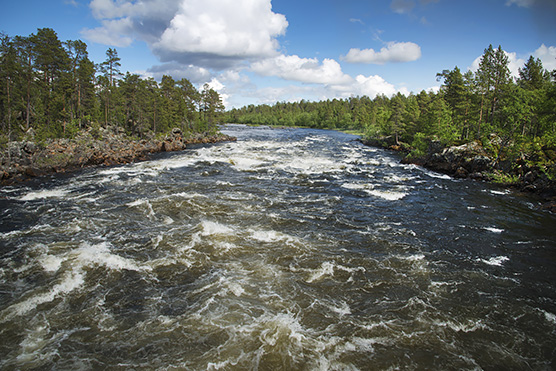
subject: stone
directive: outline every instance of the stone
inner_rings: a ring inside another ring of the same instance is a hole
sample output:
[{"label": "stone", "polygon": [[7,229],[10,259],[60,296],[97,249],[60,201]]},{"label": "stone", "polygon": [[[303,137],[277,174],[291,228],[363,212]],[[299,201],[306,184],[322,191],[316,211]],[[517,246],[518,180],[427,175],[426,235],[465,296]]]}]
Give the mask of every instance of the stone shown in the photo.
[{"label": "stone", "polygon": [[455,172],[454,176],[458,178],[467,178],[469,174],[467,170],[465,168],[461,167],[459,167]]},{"label": "stone", "polygon": [[532,183],[536,180],[537,176],[531,170],[524,175],[523,180],[527,183]]}]

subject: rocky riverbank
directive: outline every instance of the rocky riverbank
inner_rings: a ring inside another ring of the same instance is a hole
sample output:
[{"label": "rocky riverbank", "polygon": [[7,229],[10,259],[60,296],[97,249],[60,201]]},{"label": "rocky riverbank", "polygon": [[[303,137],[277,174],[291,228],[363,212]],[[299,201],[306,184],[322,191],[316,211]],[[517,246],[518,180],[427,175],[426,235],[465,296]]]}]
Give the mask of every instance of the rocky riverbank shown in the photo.
[{"label": "rocky riverbank", "polygon": [[153,138],[140,140],[131,140],[115,128],[100,128],[97,134],[87,130],[81,133],[74,139],[61,139],[51,140],[41,145],[36,143],[30,134],[26,140],[15,142],[9,142],[6,149],[0,153],[0,184],[8,184],[54,173],[67,172],[85,167],[102,165],[107,166],[122,164],[146,160],[150,154],[162,152],[179,151],[185,149],[188,144],[199,143],[213,143],[225,141],[235,141],[236,138],[221,134],[195,134],[187,136],[178,128],[173,129],[171,133],[162,139]]},{"label": "rocky riverbank", "polygon": [[552,163],[552,169],[547,170],[546,166],[541,166],[530,161],[524,155],[515,161],[493,156],[478,142],[471,142],[458,146],[443,147],[438,141],[429,141],[425,155],[417,156],[411,154],[411,147],[402,143],[396,145],[390,137],[374,139],[361,139],[361,142],[367,145],[394,150],[406,154],[401,163],[417,165],[458,178],[468,178],[492,182],[521,191],[537,194],[541,198],[544,208],[556,213],[556,181],[547,175],[556,169],[556,151],[547,147],[541,151],[546,163]]}]

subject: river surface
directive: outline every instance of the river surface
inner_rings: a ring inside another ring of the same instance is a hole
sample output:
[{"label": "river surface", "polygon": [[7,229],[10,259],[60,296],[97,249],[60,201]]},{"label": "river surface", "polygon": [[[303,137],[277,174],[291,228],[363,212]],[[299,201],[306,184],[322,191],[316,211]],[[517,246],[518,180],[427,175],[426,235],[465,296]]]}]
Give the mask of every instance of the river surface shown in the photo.
[{"label": "river surface", "polygon": [[479,182],[455,179],[411,165],[401,165],[395,154],[362,145],[352,135],[320,130],[252,128],[230,125],[222,130],[239,141],[189,149],[180,153],[158,155],[149,161],[119,167],[95,168],[0,190],[0,369],[58,369],[311,370],[481,369],[488,370],[548,370],[556,368],[556,216],[539,210],[535,199]]}]

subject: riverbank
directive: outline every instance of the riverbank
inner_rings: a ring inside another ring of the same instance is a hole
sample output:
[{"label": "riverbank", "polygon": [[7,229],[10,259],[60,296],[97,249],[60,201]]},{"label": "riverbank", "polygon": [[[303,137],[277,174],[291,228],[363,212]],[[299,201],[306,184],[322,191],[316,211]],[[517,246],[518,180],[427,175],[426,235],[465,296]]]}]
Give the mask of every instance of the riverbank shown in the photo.
[{"label": "riverbank", "polygon": [[216,134],[200,133],[186,135],[178,128],[173,129],[165,138],[153,138],[138,140],[132,140],[114,127],[107,128],[101,128],[98,132],[84,131],[80,133],[73,139],[60,139],[50,140],[42,144],[37,143],[32,136],[18,142],[9,142],[6,149],[0,153],[0,184],[5,185],[20,182],[28,179],[55,173],[68,172],[91,166],[110,166],[146,160],[150,154],[184,150],[188,144],[205,143],[213,143],[227,141],[233,141],[237,139],[220,133]]},{"label": "riverbank", "polygon": [[[439,141],[428,141],[425,150],[420,154],[416,154],[409,145],[402,143],[395,143],[392,137],[384,137],[382,138],[362,138],[361,142],[365,145],[389,149],[404,154],[401,163],[413,164],[457,178],[469,178],[475,180],[490,182],[519,191],[536,194],[541,200],[542,208],[556,213],[556,180],[550,177],[547,167],[536,164],[524,155],[513,161],[499,155],[495,157],[478,142],[471,142],[457,146],[444,147]],[[547,164],[556,159],[556,152],[548,147],[541,150],[541,155],[548,159]]]}]

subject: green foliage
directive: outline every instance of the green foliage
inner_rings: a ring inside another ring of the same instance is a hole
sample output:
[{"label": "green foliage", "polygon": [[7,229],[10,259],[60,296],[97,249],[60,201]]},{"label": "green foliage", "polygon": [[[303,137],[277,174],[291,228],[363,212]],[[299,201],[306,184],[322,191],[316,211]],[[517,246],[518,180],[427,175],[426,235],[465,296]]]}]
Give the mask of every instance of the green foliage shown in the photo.
[{"label": "green foliage", "polygon": [[80,131],[80,122],[78,119],[74,119],[65,125],[64,130],[64,136],[67,138],[71,139],[75,137]]},{"label": "green foliage", "polygon": [[73,138],[81,130],[91,130],[92,137],[101,137],[100,125],[117,126],[131,136],[143,137],[168,131],[175,127],[179,127],[186,132],[215,131],[222,118],[224,108],[220,94],[206,86],[201,93],[186,79],[175,82],[170,76],[163,76],[161,83],[132,74],[123,75],[120,70],[121,65],[117,50],[110,47],[106,53],[106,60],[96,66],[88,57],[87,45],[79,40],[61,42],[53,29],[44,28],[27,37],[0,34],[0,134],[8,140],[19,140],[31,127],[35,131],[38,140],[43,141],[50,138]]},{"label": "green foliage", "polygon": [[411,144],[412,150],[410,153],[410,157],[415,158],[419,158],[424,156],[427,154],[430,140],[428,140],[425,134],[420,132],[419,132],[414,135],[413,140]]},{"label": "green foliage", "polygon": [[505,173],[500,171],[496,171],[489,174],[488,175],[488,176],[492,182],[504,185],[514,185],[519,183],[520,179],[518,175],[514,174]]}]

